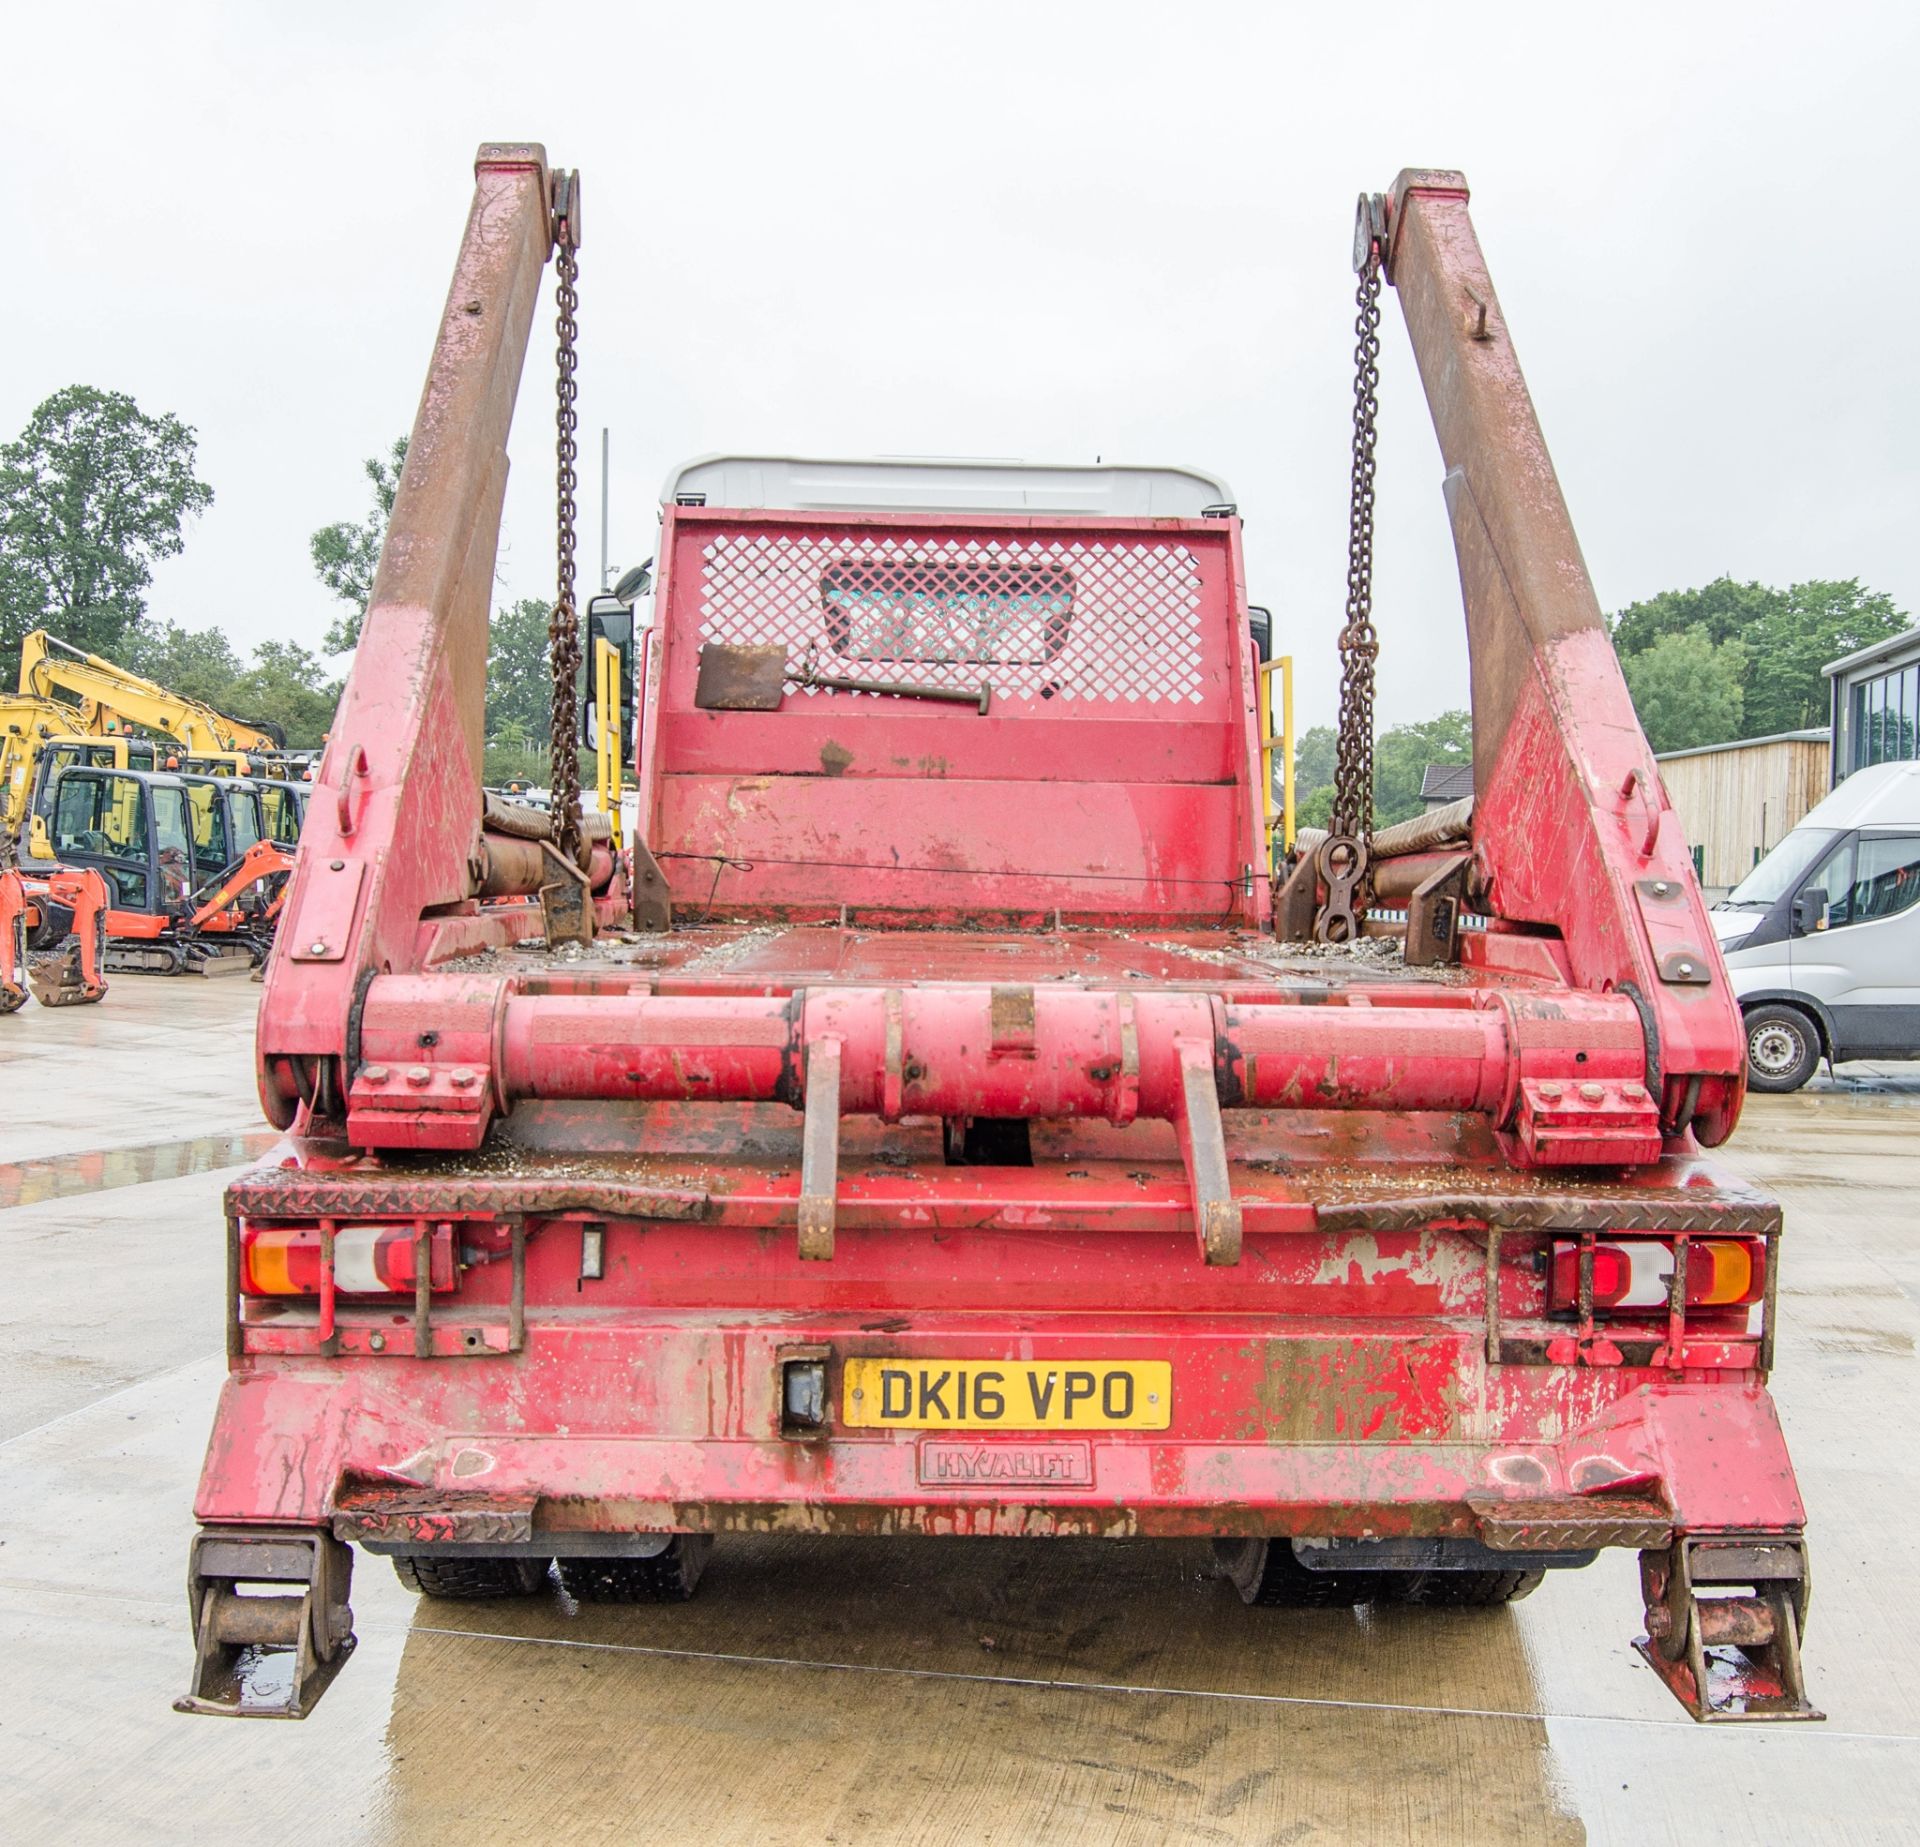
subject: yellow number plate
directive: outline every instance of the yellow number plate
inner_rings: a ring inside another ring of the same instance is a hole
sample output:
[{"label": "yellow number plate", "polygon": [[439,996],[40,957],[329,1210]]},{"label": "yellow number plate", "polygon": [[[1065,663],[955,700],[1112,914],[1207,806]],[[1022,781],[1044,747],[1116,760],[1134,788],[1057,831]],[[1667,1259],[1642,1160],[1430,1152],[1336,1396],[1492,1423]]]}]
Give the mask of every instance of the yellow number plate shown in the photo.
[{"label": "yellow number plate", "polygon": [[1049,1362],[851,1357],[845,1363],[842,1412],[844,1426],[1015,1431],[1169,1428],[1171,1407],[1171,1364],[1166,1362],[1112,1362],[1096,1360]]}]

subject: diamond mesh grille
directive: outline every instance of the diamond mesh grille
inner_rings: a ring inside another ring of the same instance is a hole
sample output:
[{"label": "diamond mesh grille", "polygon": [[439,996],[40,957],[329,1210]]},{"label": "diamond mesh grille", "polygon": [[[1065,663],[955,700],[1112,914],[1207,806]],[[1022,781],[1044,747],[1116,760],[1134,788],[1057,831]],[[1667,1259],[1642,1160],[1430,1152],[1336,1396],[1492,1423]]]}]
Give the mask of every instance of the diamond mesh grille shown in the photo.
[{"label": "diamond mesh grille", "polygon": [[[700,610],[702,641],[738,645],[785,645],[795,671],[812,643],[822,672],[974,688],[988,678],[997,698],[1059,698],[1066,701],[1199,704],[1204,698],[1200,563],[1188,546],[1162,539],[1045,540],[891,538],[876,534],[717,533],[705,548]],[[788,696],[815,696],[790,686]]]}]

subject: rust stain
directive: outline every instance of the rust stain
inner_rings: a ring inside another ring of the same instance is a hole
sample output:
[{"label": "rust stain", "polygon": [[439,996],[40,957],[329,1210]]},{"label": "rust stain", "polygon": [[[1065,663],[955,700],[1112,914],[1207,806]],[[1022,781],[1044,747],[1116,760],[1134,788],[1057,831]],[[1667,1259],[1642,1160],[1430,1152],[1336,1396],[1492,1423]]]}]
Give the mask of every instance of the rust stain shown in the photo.
[{"label": "rust stain", "polygon": [[1416,1374],[1403,1342],[1352,1337],[1278,1339],[1252,1345],[1242,1356],[1261,1368],[1251,1402],[1242,1412],[1241,1436],[1275,1442],[1388,1442],[1416,1437],[1424,1439],[1463,1435],[1461,1375],[1451,1368],[1423,1378]]}]

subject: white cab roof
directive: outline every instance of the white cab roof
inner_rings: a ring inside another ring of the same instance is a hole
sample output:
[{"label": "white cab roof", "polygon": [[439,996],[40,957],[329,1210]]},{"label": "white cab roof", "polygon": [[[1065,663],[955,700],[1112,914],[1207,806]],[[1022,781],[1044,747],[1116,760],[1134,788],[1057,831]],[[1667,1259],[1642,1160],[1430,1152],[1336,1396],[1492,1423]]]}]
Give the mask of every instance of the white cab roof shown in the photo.
[{"label": "white cab roof", "polygon": [[1852,773],[1805,815],[1799,826],[1838,829],[1881,826],[1920,827],[1920,761],[1907,760],[1870,766]]},{"label": "white cab roof", "polygon": [[1187,468],[1110,465],[1052,465],[973,458],[817,458],[714,455],[696,458],[670,474],[662,492],[663,504],[676,504],[698,494],[703,505],[728,508],[809,511],[1006,512],[1103,517],[1196,518],[1232,508],[1234,495],[1220,478]]}]

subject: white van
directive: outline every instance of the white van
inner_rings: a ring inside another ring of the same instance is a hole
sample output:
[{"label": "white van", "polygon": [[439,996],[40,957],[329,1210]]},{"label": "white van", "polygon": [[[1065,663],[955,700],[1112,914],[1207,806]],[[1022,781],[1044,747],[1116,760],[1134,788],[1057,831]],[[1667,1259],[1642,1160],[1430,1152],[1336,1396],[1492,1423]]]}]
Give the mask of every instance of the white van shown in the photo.
[{"label": "white van", "polygon": [[1750,1086],[1758,1091],[1791,1092],[1806,1082],[1822,1059],[1920,1058],[1920,761],[1901,761],[1858,770],[1813,809],[1711,913],[1746,1026]]}]

